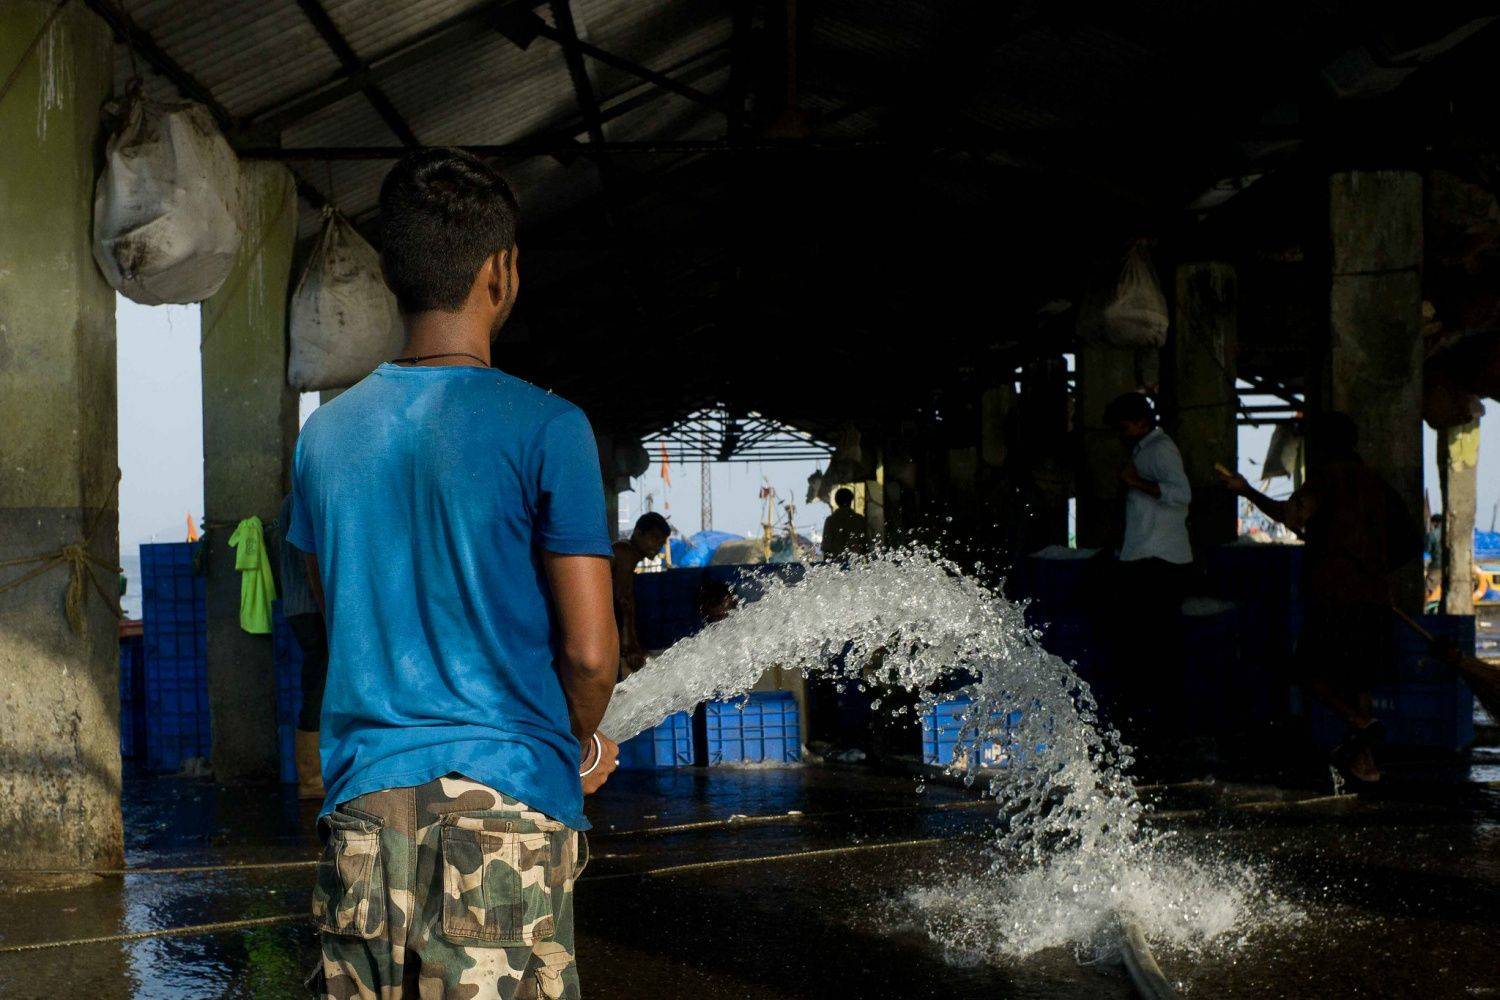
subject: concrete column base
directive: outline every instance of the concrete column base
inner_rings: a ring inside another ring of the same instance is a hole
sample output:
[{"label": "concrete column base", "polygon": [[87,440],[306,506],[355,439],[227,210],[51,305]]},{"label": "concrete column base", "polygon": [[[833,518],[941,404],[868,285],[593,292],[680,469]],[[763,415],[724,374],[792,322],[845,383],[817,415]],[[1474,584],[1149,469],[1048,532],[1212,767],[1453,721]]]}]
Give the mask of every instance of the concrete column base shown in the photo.
[{"label": "concrete column base", "polygon": [[[101,141],[99,108],[110,92],[113,63],[110,32],[94,13],[75,3],[55,15],[56,3],[18,0],[0,5],[0,66],[19,70],[0,108],[0,135],[7,137],[0,164],[4,222],[0,224],[0,427],[0,561],[44,555],[87,540],[87,552],[106,566],[118,566],[115,296],[94,265],[91,247],[92,196]],[[94,568],[108,602],[87,582],[79,632],[71,628],[66,611],[71,567],[59,564],[0,594],[0,868],[116,868],[123,862],[118,715],[118,630],[112,611],[118,584],[113,572]],[[0,568],[0,588],[11,584],[41,563]],[[64,877],[47,883],[84,881],[88,876]]]}]

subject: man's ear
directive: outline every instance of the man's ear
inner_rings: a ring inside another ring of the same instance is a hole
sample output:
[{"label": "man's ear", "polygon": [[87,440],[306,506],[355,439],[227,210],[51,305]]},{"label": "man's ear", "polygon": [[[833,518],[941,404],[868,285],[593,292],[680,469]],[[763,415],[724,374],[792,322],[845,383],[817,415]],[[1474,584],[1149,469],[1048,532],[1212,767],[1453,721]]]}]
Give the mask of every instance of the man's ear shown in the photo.
[{"label": "man's ear", "polygon": [[493,305],[497,305],[504,301],[509,280],[508,273],[508,262],[504,251],[498,251],[487,259],[485,267],[486,290]]}]

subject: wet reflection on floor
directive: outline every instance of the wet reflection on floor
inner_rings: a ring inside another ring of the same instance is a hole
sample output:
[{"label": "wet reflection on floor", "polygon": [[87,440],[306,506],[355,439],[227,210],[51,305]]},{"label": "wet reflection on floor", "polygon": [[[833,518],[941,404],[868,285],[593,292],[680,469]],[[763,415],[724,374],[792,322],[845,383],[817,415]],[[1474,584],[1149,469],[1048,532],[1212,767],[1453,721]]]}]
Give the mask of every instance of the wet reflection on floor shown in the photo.
[{"label": "wet reflection on floor", "polygon": [[[939,948],[903,916],[899,900],[937,864],[978,869],[991,813],[964,789],[928,782],[920,795],[910,775],[813,766],[780,770],[695,769],[618,775],[590,808],[594,859],[578,890],[581,967],[587,995],[603,998],[720,997],[1106,997],[1131,995],[1119,971],[1080,964],[1072,953],[1046,952],[1013,966],[949,966]],[[1294,794],[1267,786],[1194,783],[1151,794],[1182,842],[1267,863],[1277,892],[1295,900],[1309,918],[1295,928],[1264,928],[1243,945],[1189,965],[1169,952],[1157,954],[1168,974],[1197,996],[1483,996],[1500,982],[1500,794],[1491,786],[1500,758],[1479,752],[1459,767],[1394,770],[1388,789],[1357,802],[1289,809],[1254,805]],[[296,867],[99,879],[81,889],[0,895],[0,947],[306,912],[316,845],[312,810],[277,788],[226,789],[203,780],[132,778],[126,792],[127,862],[132,867],[301,863]],[[199,935],[0,954],[0,997],[266,998],[302,996],[300,983],[314,958],[315,936],[301,921]],[[654,877],[640,873],[667,866],[751,858],[774,859]],[[776,857],[870,844],[875,850]]]}]

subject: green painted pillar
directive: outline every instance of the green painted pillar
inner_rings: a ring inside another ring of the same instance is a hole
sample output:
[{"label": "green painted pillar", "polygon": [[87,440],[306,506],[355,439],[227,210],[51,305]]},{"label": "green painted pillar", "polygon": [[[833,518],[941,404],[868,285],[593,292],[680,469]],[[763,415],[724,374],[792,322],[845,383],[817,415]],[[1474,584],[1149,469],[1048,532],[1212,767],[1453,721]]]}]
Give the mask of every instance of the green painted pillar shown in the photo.
[{"label": "green painted pillar", "polygon": [[1236,386],[1237,321],[1237,282],[1234,267],[1222,262],[1196,262],[1179,266],[1176,273],[1175,328],[1171,352],[1170,404],[1166,415],[1170,433],[1180,450],[1193,495],[1190,522],[1194,553],[1199,556],[1212,546],[1233,542],[1237,536],[1238,512],[1237,498],[1222,487],[1214,465],[1237,469],[1237,419],[1238,397]]},{"label": "green painted pillar", "polygon": [[1103,411],[1114,398],[1126,392],[1141,390],[1150,384],[1158,365],[1158,350],[1122,348],[1100,343],[1087,343],[1077,351],[1077,424],[1079,428],[1080,452],[1077,476],[1077,546],[1091,548],[1118,547],[1123,536],[1124,496],[1118,473],[1129,456],[1115,430],[1105,425]]},{"label": "green painted pillar", "polygon": [[276,163],[248,162],[243,165],[247,228],[239,258],[220,291],[202,305],[204,485],[207,531],[208,683],[212,730],[212,767],[219,780],[271,777],[278,771],[275,674],[270,636],[246,634],[239,626],[241,579],[228,540],[237,521],[256,514],[267,527],[268,545],[278,537],[271,527],[289,483],[290,453],[296,435],[297,395],[286,384],[288,290],[296,223],[295,183],[288,169]]},{"label": "green painted pillar", "polygon": [[[1331,285],[1330,290],[1330,342],[1325,399],[1331,408],[1348,414],[1359,427],[1359,453],[1400,494],[1416,531],[1423,507],[1421,288],[1423,196],[1421,175],[1405,171],[1356,171],[1332,175],[1330,182]],[[1396,573],[1396,601],[1410,613],[1419,613],[1423,596],[1423,571],[1420,556]]]},{"label": "green painted pillar", "polygon": [[[110,32],[81,4],[71,4],[54,17],[54,2],[15,0],[0,4],[0,75],[20,69],[0,101],[0,374],[0,561],[32,557],[85,541],[88,554],[109,567],[118,566],[115,297],[93,263],[90,240],[92,192],[102,149],[100,107],[112,87],[112,54]],[[77,633],[64,615],[71,569],[55,566],[0,594],[0,868],[118,867],[122,860],[118,718],[118,634],[114,615],[90,584]],[[41,564],[0,567],[0,589]],[[117,588],[113,572],[94,569],[112,602]]]}]

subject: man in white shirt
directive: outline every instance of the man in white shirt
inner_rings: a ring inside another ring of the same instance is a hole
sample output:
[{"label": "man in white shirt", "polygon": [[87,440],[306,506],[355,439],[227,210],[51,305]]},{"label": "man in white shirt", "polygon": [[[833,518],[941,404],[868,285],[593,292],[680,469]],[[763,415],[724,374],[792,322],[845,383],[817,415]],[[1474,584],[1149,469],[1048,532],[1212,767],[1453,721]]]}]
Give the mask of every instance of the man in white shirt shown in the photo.
[{"label": "man in white shirt", "polygon": [[1105,410],[1105,421],[1115,429],[1131,454],[1119,473],[1126,490],[1124,536],[1119,550],[1116,579],[1110,597],[1116,617],[1112,631],[1127,715],[1126,738],[1138,748],[1154,746],[1181,730],[1185,683],[1180,616],[1181,603],[1187,592],[1192,555],[1186,523],[1192,494],[1178,447],[1158,426],[1151,402],[1141,393],[1128,393],[1113,400]]},{"label": "man in white shirt", "polygon": [[1193,562],[1186,521],[1192,492],[1177,445],[1156,424],[1156,417],[1148,398],[1139,393],[1127,393],[1110,402],[1104,417],[1131,451],[1131,458],[1122,468],[1119,476],[1127,488],[1124,535],[1119,554],[1120,561],[1158,560],[1173,566],[1185,566]]}]

